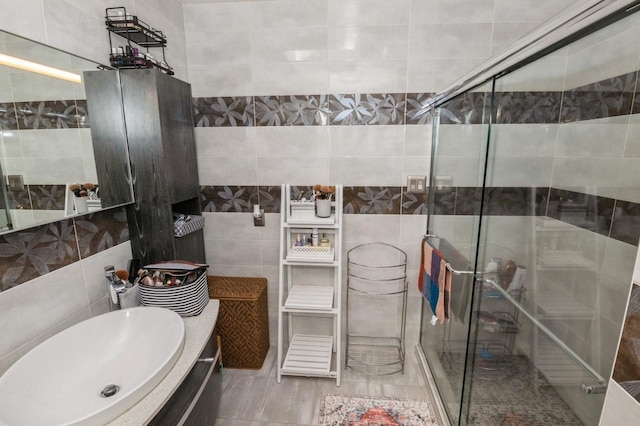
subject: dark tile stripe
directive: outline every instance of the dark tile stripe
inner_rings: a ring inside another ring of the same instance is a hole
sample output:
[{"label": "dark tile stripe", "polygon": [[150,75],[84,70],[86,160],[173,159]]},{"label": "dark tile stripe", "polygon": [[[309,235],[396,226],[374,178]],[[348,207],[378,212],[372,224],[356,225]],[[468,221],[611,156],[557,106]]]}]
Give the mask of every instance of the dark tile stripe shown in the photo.
[{"label": "dark tile stripe", "polygon": [[80,252],[80,256],[84,258],[120,244],[129,240],[129,232],[126,211],[124,207],[108,209],[85,215],[74,218]]},{"label": "dark tile stripe", "polygon": [[[547,216],[584,229],[637,246],[640,235],[640,204],[603,197],[546,187],[535,188],[527,187],[490,187],[485,191],[484,214],[494,216]],[[428,194],[408,194],[405,187],[391,186],[344,186],[343,191],[343,214],[411,214],[428,215]],[[203,211],[214,212],[245,213],[252,212],[253,204],[259,204],[268,213],[279,213],[282,196],[280,186],[201,186],[200,195]],[[451,187],[435,192],[435,204],[433,214],[466,216],[479,215],[482,198],[482,189],[477,187]],[[312,186],[292,186],[292,196],[310,198],[312,194]]]},{"label": "dark tile stripe", "polygon": [[61,221],[10,233],[0,236],[0,256],[3,260],[0,264],[0,276],[2,276],[1,290],[3,291],[68,265],[79,260],[75,230],[71,218]]}]

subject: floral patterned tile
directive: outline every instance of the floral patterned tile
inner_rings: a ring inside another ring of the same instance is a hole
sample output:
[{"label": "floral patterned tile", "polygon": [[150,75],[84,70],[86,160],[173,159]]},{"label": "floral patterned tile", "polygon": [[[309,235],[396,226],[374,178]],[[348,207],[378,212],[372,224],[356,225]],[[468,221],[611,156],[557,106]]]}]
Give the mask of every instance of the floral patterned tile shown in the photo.
[{"label": "floral patterned tile", "polygon": [[300,126],[321,125],[327,125],[329,121],[329,101],[327,95],[307,95],[295,96],[291,95],[289,96],[261,96],[255,98],[256,125],[261,126],[287,126],[296,125]]},{"label": "floral patterned tile", "polygon": [[428,214],[428,194],[419,194],[407,193],[405,188],[403,188],[402,197],[402,205],[401,203],[402,210],[401,214],[407,214],[424,215]]},{"label": "floral patterned tile", "polygon": [[440,124],[482,124],[487,122],[487,116],[489,109],[489,105],[490,97],[483,92],[468,92],[454,98],[444,104],[440,109]]},{"label": "floral patterned tile", "polygon": [[400,214],[401,208],[401,203],[402,187],[397,187],[361,186],[357,187],[351,186],[345,186],[343,189],[343,214]]},{"label": "floral patterned tile", "polygon": [[620,241],[622,241],[632,245],[637,246],[640,238],[640,204],[624,201],[617,200],[614,209],[610,235],[610,237]]},{"label": "floral patterned tile", "polygon": [[125,207],[120,207],[96,212],[74,218],[80,252],[80,256],[84,258],[100,252],[129,240],[129,231]]},{"label": "floral patterned tile", "polygon": [[608,236],[610,231],[615,201],[614,199],[553,188],[549,190],[549,199],[547,211],[547,216],[557,219],[581,228],[595,232],[602,235]]},{"label": "floral patterned tile", "polygon": [[246,97],[205,97],[193,98],[193,104],[194,123],[196,127],[229,127],[252,126],[255,124],[254,115],[253,97],[248,96]]},{"label": "floral patterned tile", "polygon": [[558,123],[562,98],[562,92],[504,92],[496,94],[494,102],[495,108],[495,117],[494,121],[499,124],[552,123]]},{"label": "floral patterned tile", "polygon": [[18,128],[17,123],[17,119],[15,107],[14,103],[0,103],[0,130],[15,130]]},{"label": "floral patterned tile", "polygon": [[[477,187],[459,187],[455,188],[453,204],[454,202],[454,207],[449,207],[449,211],[453,210],[454,211],[456,215],[480,215],[480,210],[482,193],[482,189]],[[448,203],[451,203],[450,199]],[[453,213],[447,213],[450,214],[455,214]]]},{"label": "floral patterned tile", "polygon": [[426,105],[433,99],[434,93],[407,93],[406,98],[406,102],[405,123],[408,124],[419,124],[417,125],[431,124],[433,119],[430,108]]},{"label": "floral patterned tile", "polygon": [[331,125],[384,125],[403,124],[405,112],[405,94],[336,94],[330,95],[329,106],[331,113]]},{"label": "floral patterned tile", "polygon": [[537,193],[537,188],[520,187],[492,187],[485,190],[485,206],[484,210],[485,214],[497,216],[534,216],[539,214],[541,207],[537,204],[542,203],[546,205],[546,198],[542,198],[536,197]]},{"label": "floral patterned tile", "polygon": [[258,188],[259,194],[259,203],[262,209],[264,209],[266,213],[280,213],[281,201],[281,186],[261,186]]},{"label": "floral patterned tile", "polygon": [[34,210],[64,210],[65,196],[66,185],[29,185],[29,193],[32,204]]},{"label": "floral patterned tile", "polygon": [[15,104],[16,108],[17,121],[19,129],[35,129],[78,128],[78,121],[76,117],[76,105],[74,100],[59,100],[57,101],[44,101],[20,102]]},{"label": "floral patterned tile", "polygon": [[580,87],[564,92],[563,96],[560,122],[564,123],[631,114],[637,75],[636,71]]},{"label": "floral patterned tile", "polygon": [[54,222],[49,224],[14,232],[0,236],[0,256],[2,260],[0,264],[0,274],[2,278],[0,291],[6,290],[68,265],[79,260],[77,248],[76,236],[72,220],[67,219],[58,222]]},{"label": "floral patterned tile", "polygon": [[10,190],[7,186],[7,193],[9,208],[12,209],[31,209],[32,207],[30,196],[30,191],[28,187],[22,190],[16,191]]},{"label": "floral patterned tile", "polygon": [[202,186],[200,189],[200,199],[203,212],[253,212],[253,204],[258,204],[258,188],[255,186]]}]

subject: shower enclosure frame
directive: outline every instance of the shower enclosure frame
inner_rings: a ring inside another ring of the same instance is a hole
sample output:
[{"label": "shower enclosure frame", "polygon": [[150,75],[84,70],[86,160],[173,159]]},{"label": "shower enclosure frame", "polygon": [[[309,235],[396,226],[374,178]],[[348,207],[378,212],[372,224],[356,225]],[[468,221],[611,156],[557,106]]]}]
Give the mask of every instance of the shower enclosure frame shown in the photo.
[{"label": "shower enclosure frame", "polygon": [[[636,12],[640,5],[638,1],[595,1],[585,5],[584,10],[577,14],[563,15],[558,22],[545,25],[520,46],[496,57],[478,71],[462,78],[449,89],[434,97],[432,104],[428,106],[432,111],[433,135],[428,199],[429,209],[425,238],[437,237],[437,230],[432,222],[436,200],[436,177],[441,106],[463,94],[487,84],[491,86],[490,93],[491,102],[487,105],[489,114],[483,114],[483,123],[487,125],[484,153],[484,159],[480,162],[479,185],[482,189],[474,243],[478,248],[483,246],[483,213],[486,206],[485,198],[490,156],[491,132],[495,117],[494,104],[496,89],[496,82],[501,78],[569,44]],[[607,381],[588,362],[584,360],[519,303],[513,301],[518,313],[534,324],[537,331],[550,339],[583,368],[594,382],[582,384],[584,393],[599,393],[605,391]],[[469,326],[467,332],[467,348],[464,363],[461,392],[459,396],[459,407],[456,424],[466,424],[469,413],[470,393],[472,384],[469,379],[473,372],[472,356],[475,350],[477,328]],[[484,283],[500,288],[495,282],[483,275],[482,256],[481,249],[472,253],[472,269],[456,271],[473,276],[471,300],[475,301],[479,297],[478,290]],[[426,369],[430,369],[428,356],[420,344],[418,349]],[[430,384],[438,394],[441,390],[437,382],[432,379]],[[448,407],[441,406],[451,421],[452,416]],[[424,318],[421,322],[420,336],[423,335],[425,324]],[[509,294],[501,294],[508,299]],[[473,312],[473,302],[469,314]],[[474,320],[469,317],[469,325]]]}]

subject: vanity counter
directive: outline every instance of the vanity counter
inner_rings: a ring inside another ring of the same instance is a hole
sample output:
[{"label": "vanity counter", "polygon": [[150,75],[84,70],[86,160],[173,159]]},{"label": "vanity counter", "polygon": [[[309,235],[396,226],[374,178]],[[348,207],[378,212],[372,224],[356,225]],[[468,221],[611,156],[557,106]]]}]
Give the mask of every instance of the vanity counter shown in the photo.
[{"label": "vanity counter", "polygon": [[219,310],[219,301],[211,299],[201,314],[197,316],[183,318],[185,325],[185,337],[184,346],[181,354],[173,367],[161,382],[148,394],[134,406],[108,424],[110,426],[122,426],[127,425],[136,426],[148,424],[170,398],[186,377],[196,362],[198,357],[209,340],[217,319]]}]

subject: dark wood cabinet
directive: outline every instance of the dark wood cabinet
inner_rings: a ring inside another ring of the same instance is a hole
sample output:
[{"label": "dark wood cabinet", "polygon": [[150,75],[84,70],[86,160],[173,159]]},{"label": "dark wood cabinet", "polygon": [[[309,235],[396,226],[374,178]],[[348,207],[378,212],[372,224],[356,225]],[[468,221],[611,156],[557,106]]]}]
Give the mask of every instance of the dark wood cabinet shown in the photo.
[{"label": "dark wood cabinet", "polygon": [[114,108],[120,109],[125,121],[135,202],[127,206],[127,212],[133,256],[141,259],[143,265],[167,260],[180,259],[205,263],[204,238],[202,229],[179,238],[174,237],[173,224],[173,214],[202,215],[199,200],[199,184],[191,102],[191,89],[188,83],[153,69],[133,69],[114,71],[98,71],[94,73],[118,73],[121,97],[120,106],[113,102],[100,102],[101,106],[90,114],[101,114],[102,107],[114,116]]}]

